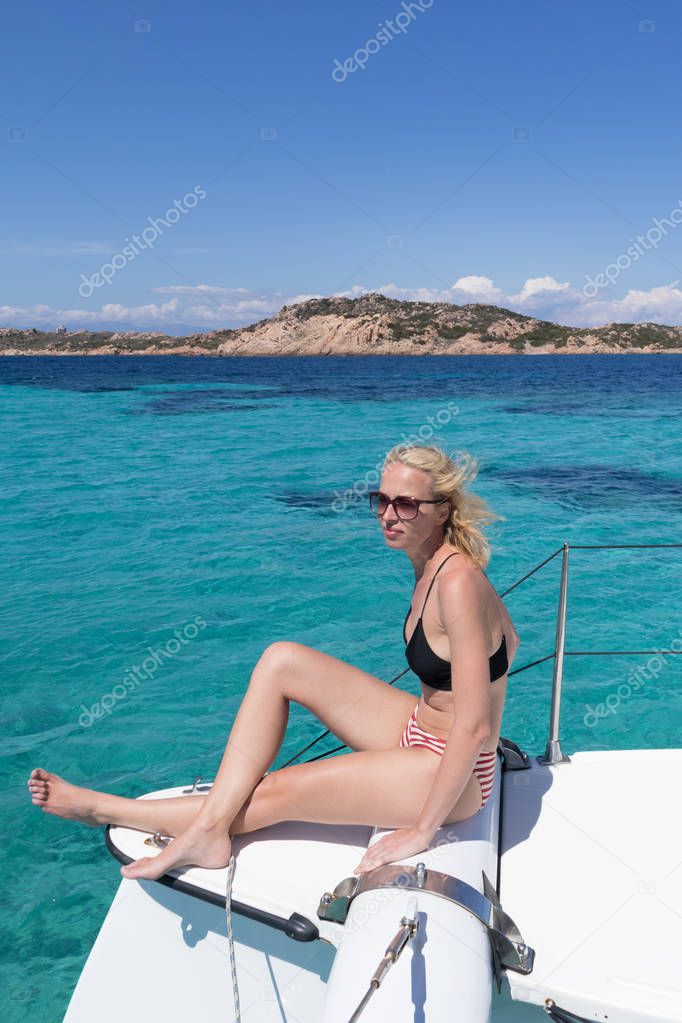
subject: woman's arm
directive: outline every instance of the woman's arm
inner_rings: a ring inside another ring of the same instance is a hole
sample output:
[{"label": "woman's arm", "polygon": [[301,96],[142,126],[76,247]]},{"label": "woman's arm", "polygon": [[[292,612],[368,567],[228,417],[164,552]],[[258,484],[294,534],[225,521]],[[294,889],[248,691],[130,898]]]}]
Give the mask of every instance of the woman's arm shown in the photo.
[{"label": "woman's arm", "polygon": [[450,811],[460,797],[473,771],[479,752],[487,737],[483,732],[478,736],[464,731],[455,724],[449,735],[432,787],[413,827],[430,840],[444,821]]},{"label": "woman's arm", "polygon": [[468,574],[451,574],[439,578],[438,599],[441,619],[449,637],[455,718],[431,790],[412,826],[396,830],[368,848],[355,870],[357,874],[388,862],[394,862],[425,850],[463,791],[472,772],[479,750],[490,736],[490,670],[487,650],[483,610],[475,582]]},{"label": "woman's arm", "polygon": [[486,626],[481,599],[475,579],[467,574],[456,573],[444,576],[439,580],[438,601],[441,618],[449,639],[452,677],[452,694],[455,719],[430,792],[413,827],[431,838],[461,795],[473,770],[480,749],[490,737],[490,672],[486,641]]}]

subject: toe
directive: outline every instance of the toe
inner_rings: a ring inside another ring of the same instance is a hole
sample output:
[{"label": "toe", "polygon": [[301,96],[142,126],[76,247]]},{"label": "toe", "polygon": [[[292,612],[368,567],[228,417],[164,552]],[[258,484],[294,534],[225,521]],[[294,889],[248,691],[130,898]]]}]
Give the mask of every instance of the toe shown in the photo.
[{"label": "toe", "polygon": [[125,877],[131,878],[142,877],[153,861],[153,858],[145,857],[128,864],[121,867],[121,874]]}]

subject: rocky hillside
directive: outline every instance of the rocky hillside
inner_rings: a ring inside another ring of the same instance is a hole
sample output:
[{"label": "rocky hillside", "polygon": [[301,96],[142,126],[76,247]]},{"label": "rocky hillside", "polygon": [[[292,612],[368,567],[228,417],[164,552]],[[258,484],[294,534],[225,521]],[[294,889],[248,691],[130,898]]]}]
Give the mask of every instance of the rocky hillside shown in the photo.
[{"label": "rocky hillside", "polygon": [[59,334],[0,327],[0,354],[180,354],[235,355],[500,354],[577,353],[682,352],[682,327],[645,323],[613,323],[596,328],[573,328],[523,315],[492,305],[413,302],[390,299],[376,292],[355,299],[335,298],[314,299],[282,308],[275,316],[244,327],[176,337],[146,332],[105,332],[71,331]]}]

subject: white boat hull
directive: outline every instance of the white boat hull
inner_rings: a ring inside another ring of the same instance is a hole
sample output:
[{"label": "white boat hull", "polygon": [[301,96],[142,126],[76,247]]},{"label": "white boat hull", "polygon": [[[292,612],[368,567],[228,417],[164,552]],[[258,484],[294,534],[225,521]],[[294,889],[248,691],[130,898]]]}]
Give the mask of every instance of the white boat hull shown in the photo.
[{"label": "white boat hull", "polygon": [[[84,968],[63,1023],[114,1023],[158,1020],[169,1023],[200,1019],[205,1023],[225,1023],[235,1018],[235,1013],[224,909],[154,882],[123,880]],[[320,1020],[327,983],[335,948],[323,940],[305,943],[292,940],[284,933],[235,913],[232,919],[242,1018],[250,1023],[275,1023]]]},{"label": "white boat hull", "polygon": [[[454,1006],[466,1023],[488,1023],[492,1009],[493,979],[491,945],[483,924],[464,908],[434,892],[394,888],[363,892],[353,899],[329,979],[323,1023],[346,1023],[364,996],[370,980],[412,899],[416,899],[418,931],[362,1011],[362,1023],[408,1023],[423,1018],[435,1023],[452,1023]],[[497,870],[500,764],[497,760],[493,795],[484,809],[468,820],[439,828],[428,850],[399,862],[414,866],[421,861],[429,869],[454,876],[483,894],[483,871],[495,885]],[[385,830],[377,830],[370,844],[381,838]]]},{"label": "white boat hull", "polygon": [[[368,845],[382,835],[370,828],[285,823],[234,839],[233,930],[242,1018],[249,1023],[348,1023],[414,896],[420,927],[365,1008],[361,1020],[485,1023],[538,1023],[549,1020],[543,1008],[549,998],[569,1013],[602,1023],[681,1023],[682,989],[678,979],[679,921],[682,916],[682,823],[675,800],[682,786],[682,749],[575,753],[569,763],[547,766],[530,757],[529,770],[497,772],[493,794],[481,814],[438,832],[429,850],[404,861],[454,876],[482,892],[482,871],[497,888],[500,901],[536,954],[530,974],[503,971],[501,992],[494,985],[491,944],[483,924],[468,912],[438,895],[397,888],[363,892],[353,899],[344,926],[317,917],[321,896],[349,876]],[[224,903],[227,871],[192,869],[175,872],[184,891],[155,882],[122,881],[76,987],[63,1023],[119,1023],[123,1019],[182,1023],[198,1017],[205,1023],[231,1020],[235,1016]],[[108,838],[123,862],[150,853],[144,832],[114,827]],[[180,788],[141,798],[181,794]]]},{"label": "white boat hull", "polygon": [[[348,1022],[407,907],[409,892],[395,888],[357,895],[344,926],[317,918],[320,896],[349,875],[367,847],[389,830],[321,826],[289,822],[234,840],[236,862],[232,902],[262,920],[233,911],[232,922],[242,1016],[254,1023],[289,1020],[293,1023]],[[224,906],[213,904],[225,896],[226,872],[195,868],[172,872],[184,891],[156,882],[123,880],[82,973],[63,1023],[120,1023],[122,1016],[140,1020],[155,1012],[167,1023],[180,1023],[196,1015],[197,997],[201,999],[201,1020],[230,1020],[235,1014]],[[452,1020],[452,1005],[467,1006],[466,1023],[488,1023],[492,999],[491,948],[484,926],[464,909],[433,893],[417,894],[418,932],[366,1009],[362,1019],[415,1020],[415,998],[431,1022]],[[484,810],[469,820],[439,829],[426,852],[403,861],[453,875],[483,891],[482,870],[496,883],[500,769],[498,760],[494,791]],[[145,832],[112,827],[109,836],[110,849],[125,862],[154,851]],[[146,794],[143,798],[180,795],[181,788]],[[298,936],[311,940],[294,940],[285,932],[295,925]],[[116,978],[114,998],[111,992],[111,976]]]}]

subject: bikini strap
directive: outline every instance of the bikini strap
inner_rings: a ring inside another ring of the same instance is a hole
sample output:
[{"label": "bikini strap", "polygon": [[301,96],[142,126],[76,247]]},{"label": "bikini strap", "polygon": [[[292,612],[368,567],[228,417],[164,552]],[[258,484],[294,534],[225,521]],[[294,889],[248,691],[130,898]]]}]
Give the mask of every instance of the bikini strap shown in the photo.
[{"label": "bikini strap", "polygon": [[438,567],[434,573],[422,607],[422,611],[420,615],[419,620],[421,620],[424,610],[434,582],[437,575],[440,570],[450,557],[454,556],[460,552],[454,552],[444,559]]}]

